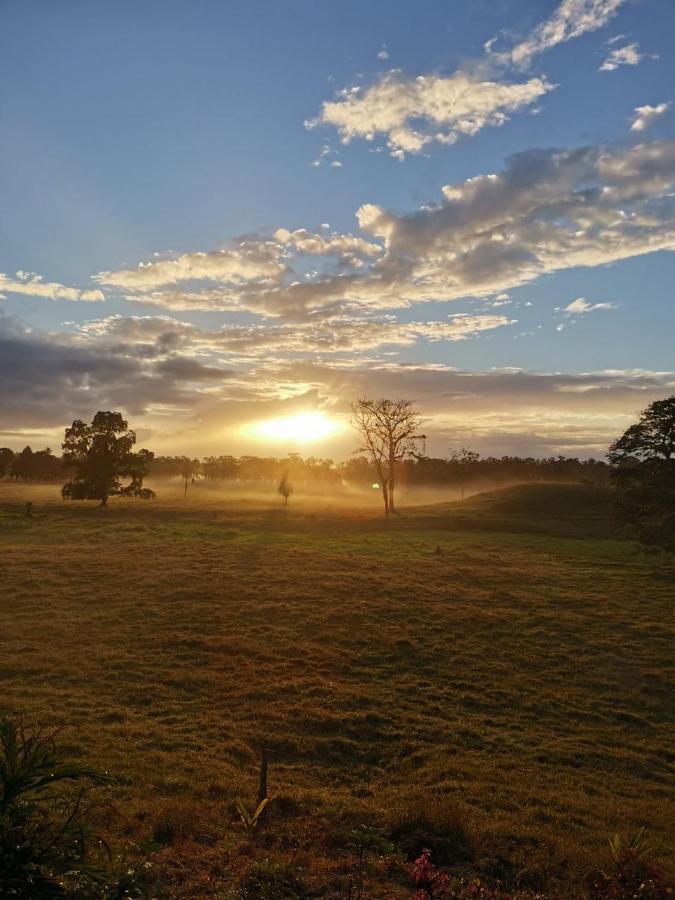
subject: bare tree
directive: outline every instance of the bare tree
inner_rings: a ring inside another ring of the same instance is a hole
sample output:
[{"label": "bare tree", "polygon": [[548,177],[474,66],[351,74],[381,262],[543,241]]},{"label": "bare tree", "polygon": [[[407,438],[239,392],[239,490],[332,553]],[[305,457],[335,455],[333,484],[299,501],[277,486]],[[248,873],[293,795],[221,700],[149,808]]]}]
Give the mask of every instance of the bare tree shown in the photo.
[{"label": "bare tree", "polygon": [[425,420],[420,417],[412,401],[382,399],[374,401],[361,399],[352,404],[352,424],[359,434],[362,443],[355,453],[367,453],[375,467],[382,492],[386,517],[395,510],[396,467],[407,457],[423,455],[425,435],[418,433]]}]

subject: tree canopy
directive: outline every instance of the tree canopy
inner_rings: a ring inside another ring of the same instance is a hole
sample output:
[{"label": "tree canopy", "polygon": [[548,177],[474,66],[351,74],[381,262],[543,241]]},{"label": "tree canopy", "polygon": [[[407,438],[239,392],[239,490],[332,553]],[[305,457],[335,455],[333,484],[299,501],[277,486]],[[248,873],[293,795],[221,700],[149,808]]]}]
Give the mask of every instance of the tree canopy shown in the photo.
[{"label": "tree canopy", "polygon": [[638,422],[632,425],[610,447],[608,457],[615,466],[612,479],[616,489],[616,507],[619,517],[633,528],[641,542],[675,551],[675,395],[652,403],[643,411]]},{"label": "tree canopy", "polygon": [[[62,487],[62,496],[67,499],[99,499],[101,506],[106,506],[109,496],[117,495],[147,499],[155,496],[153,491],[143,487],[143,480],[148,472],[148,465],[154,454],[144,449],[133,451],[136,440],[135,432],[128,429],[128,424],[120,412],[97,412],[90,425],[78,419],[65,432],[65,439],[62,445],[64,461],[72,465],[74,472],[73,477]],[[122,479],[129,479],[127,484]]]}]

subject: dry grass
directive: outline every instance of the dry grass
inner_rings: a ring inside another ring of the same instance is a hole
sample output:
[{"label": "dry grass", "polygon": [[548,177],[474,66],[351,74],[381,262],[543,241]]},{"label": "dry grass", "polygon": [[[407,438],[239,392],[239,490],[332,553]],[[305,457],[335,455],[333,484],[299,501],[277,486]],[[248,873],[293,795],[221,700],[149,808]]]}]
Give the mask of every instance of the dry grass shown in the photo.
[{"label": "dry grass", "polygon": [[[375,824],[392,833],[428,808],[428,827],[440,833],[461,819],[469,850],[457,865],[563,893],[605,853],[608,834],[647,825],[655,851],[672,871],[673,823],[672,613],[674,594],[672,568],[610,535],[603,492],[571,486],[540,486],[412,512],[387,525],[374,512],[294,498],[287,514],[278,508],[276,497],[248,502],[195,488],[187,502],[171,496],[147,504],[118,501],[106,512],[87,504],[62,504],[56,489],[0,485],[1,705],[48,722],[74,722],[73,750],[124,779],[116,795],[123,814],[114,828],[154,855],[174,897],[228,896],[235,877],[262,854],[288,859],[300,843],[293,867],[338,889],[352,865],[348,841],[339,838],[361,823]],[[257,757],[263,744],[272,750],[271,783],[281,793],[257,848],[246,847],[232,812],[233,797],[254,798]],[[385,859],[373,865],[369,898],[408,896],[399,867]],[[36,504],[33,520],[22,516],[28,498]]]}]

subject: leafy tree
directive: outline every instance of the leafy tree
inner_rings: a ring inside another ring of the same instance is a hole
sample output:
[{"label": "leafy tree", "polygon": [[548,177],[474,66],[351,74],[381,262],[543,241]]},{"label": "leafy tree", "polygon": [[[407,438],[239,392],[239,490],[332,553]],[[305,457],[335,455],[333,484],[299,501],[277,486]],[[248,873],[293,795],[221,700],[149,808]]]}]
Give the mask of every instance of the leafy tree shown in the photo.
[{"label": "leafy tree", "polygon": [[11,474],[15,479],[30,480],[33,470],[33,452],[31,446],[26,446],[23,450],[16,455],[11,468]]},{"label": "leafy tree", "polygon": [[675,396],[653,402],[642,414],[639,420],[609,447],[608,458],[615,467],[612,480],[616,488],[616,510],[620,519],[632,526],[643,543],[675,551]]},{"label": "leafy tree", "polygon": [[409,456],[419,457],[418,449],[425,440],[425,435],[418,433],[424,421],[419,415],[411,401],[403,400],[390,400],[385,398],[375,401],[361,399],[352,404],[352,424],[360,435],[361,444],[355,453],[366,453],[375,467],[382,492],[386,516],[395,511],[395,493],[397,468]]},{"label": "leafy tree", "polygon": [[14,453],[10,448],[2,447],[0,450],[0,478],[10,473],[15,457]]},{"label": "leafy tree", "polygon": [[[119,412],[97,412],[90,426],[78,419],[65,432],[65,439],[62,445],[64,461],[73,465],[75,475],[62,487],[62,496],[67,499],[99,499],[102,507],[107,506],[109,496],[118,495],[148,499],[155,496],[154,492],[143,487],[143,480],[148,472],[148,465],[155,454],[145,449],[133,452],[136,441],[135,431],[128,430],[127,423]],[[130,479],[126,485],[121,480],[126,478]]]}]

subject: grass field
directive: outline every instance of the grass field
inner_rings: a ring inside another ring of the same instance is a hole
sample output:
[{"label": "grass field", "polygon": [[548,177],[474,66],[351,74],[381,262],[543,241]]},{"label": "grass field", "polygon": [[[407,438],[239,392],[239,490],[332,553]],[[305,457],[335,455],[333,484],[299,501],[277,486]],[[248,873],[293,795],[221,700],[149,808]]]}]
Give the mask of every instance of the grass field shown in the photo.
[{"label": "grass field", "polygon": [[[407,834],[434,845],[453,871],[480,875],[547,896],[580,896],[585,873],[606,863],[608,836],[646,826],[654,855],[673,873],[675,738],[672,696],[674,575],[672,566],[612,534],[606,491],[578,485],[537,485],[478,495],[462,503],[409,508],[387,524],[376,511],[294,497],[286,512],[272,495],[252,502],[196,487],[185,501],[174,488],[163,488],[156,502],[112,501],[109,510],[60,501],[57,487],[0,486],[0,706],[47,723],[76,722],[66,737],[72,751],[123,779],[112,793],[120,814],[108,825],[113,836],[149,858],[169,897],[237,896],[235,885],[250,868],[268,858],[292,867],[307,884],[328,886],[328,897],[344,896],[354,862],[349,833],[360,825],[376,825],[403,850]],[[270,786],[277,795],[257,843],[248,843],[233,811],[234,797],[254,798],[261,747],[271,748]],[[410,897],[400,851],[369,857],[366,898]],[[32,520],[22,514],[27,499],[36,504]]]}]

